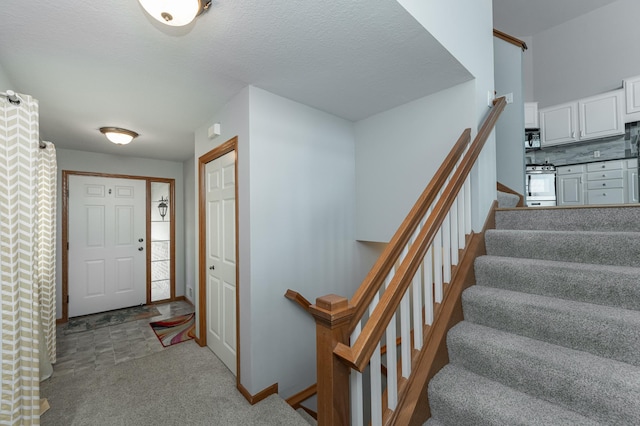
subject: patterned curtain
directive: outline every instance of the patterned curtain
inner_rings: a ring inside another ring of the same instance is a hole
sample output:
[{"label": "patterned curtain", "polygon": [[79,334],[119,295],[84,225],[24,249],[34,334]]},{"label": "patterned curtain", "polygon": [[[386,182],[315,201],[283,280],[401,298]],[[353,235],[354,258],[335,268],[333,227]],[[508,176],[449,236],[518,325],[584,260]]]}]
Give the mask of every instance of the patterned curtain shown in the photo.
[{"label": "patterned curtain", "polygon": [[1,375],[0,402],[0,425],[39,425],[39,355],[38,351],[39,307],[39,292],[36,257],[37,243],[37,169],[39,144],[38,105],[31,97],[22,95],[23,102],[19,105],[12,105],[4,97],[0,97],[0,312],[1,319],[0,336],[1,347],[0,354]]},{"label": "patterned curtain", "polygon": [[39,299],[42,328],[44,335],[40,338],[45,340],[49,362],[56,363],[56,294],[55,290],[56,268],[55,246],[56,240],[56,191],[57,171],[56,152],[54,144],[49,142],[44,142],[45,148],[39,149],[38,162],[37,236],[38,242],[38,285],[40,290]]}]

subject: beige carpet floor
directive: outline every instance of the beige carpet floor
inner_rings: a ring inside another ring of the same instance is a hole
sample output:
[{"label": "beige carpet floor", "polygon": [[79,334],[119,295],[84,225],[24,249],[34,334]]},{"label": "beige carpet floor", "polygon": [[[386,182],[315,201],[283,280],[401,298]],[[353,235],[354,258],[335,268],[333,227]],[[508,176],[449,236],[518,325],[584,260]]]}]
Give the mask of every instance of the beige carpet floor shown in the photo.
[{"label": "beige carpet floor", "polygon": [[81,375],[54,377],[41,383],[41,398],[47,398],[51,407],[41,418],[41,425],[93,425],[259,425],[308,426],[307,422],[277,395],[273,395],[252,407],[237,390],[235,385],[236,379],[218,358],[207,348],[200,348],[193,340],[173,346],[152,355],[96,370]]}]

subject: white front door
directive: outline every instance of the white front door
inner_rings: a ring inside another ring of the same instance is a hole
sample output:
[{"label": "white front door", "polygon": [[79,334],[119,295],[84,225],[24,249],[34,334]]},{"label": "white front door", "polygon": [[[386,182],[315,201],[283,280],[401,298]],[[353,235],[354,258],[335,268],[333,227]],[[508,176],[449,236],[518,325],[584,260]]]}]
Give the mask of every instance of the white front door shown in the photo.
[{"label": "white front door", "polygon": [[236,375],[236,257],[235,224],[235,151],[232,151],[206,164],[205,172],[206,210],[206,256],[207,332],[207,345],[225,364]]},{"label": "white front door", "polygon": [[73,317],[138,305],[146,304],[146,182],[142,180],[70,175],[68,185],[69,192],[68,219],[68,293],[69,297],[68,316]]}]

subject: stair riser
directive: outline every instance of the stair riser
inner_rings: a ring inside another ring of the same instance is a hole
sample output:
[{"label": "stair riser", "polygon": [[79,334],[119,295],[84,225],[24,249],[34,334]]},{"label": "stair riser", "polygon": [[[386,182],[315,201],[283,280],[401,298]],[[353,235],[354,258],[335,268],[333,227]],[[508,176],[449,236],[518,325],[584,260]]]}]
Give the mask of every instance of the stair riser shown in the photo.
[{"label": "stair riser", "polygon": [[474,285],[462,294],[464,318],[471,322],[566,347],[640,366],[640,316],[639,312],[565,301],[541,296],[530,295]]},{"label": "stair riser", "polygon": [[595,264],[625,266],[640,267],[640,234],[631,233],[555,232],[533,232],[492,230],[485,233],[485,242],[488,255],[530,259],[538,259]]},{"label": "stair riser", "polygon": [[640,311],[640,269],[614,267],[596,266],[581,264],[531,260],[527,261],[503,257],[483,256],[476,259],[475,266],[476,283],[479,285],[559,298]]},{"label": "stair riser", "polygon": [[594,420],[616,424],[640,424],[640,407],[637,403],[640,398],[640,368],[530,339],[463,322],[448,332],[447,343],[451,363],[510,387],[580,413]]},{"label": "stair riser", "polygon": [[509,425],[545,425],[590,426],[598,423],[576,413],[512,390],[500,384],[451,365],[447,365],[431,381],[428,388],[432,417],[448,426],[467,426],[490,425],[500,426]]}]

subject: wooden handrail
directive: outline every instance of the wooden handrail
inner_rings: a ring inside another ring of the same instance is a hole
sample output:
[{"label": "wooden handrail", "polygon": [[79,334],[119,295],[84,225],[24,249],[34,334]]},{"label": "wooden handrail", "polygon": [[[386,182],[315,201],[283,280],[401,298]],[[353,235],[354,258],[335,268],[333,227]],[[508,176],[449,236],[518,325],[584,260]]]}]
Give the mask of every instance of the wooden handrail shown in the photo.
[{"label": "wooden handrail", "polygon": [[452,149],[441,165],[431,181],[420,196],[384,250],[351,299],[350,304],[355,307],[354,315],[350,324],[350,333],[354,330],[361,319],[392,268],[429,207],[437,197],[439,191],[442,187],[470,141],[471,129],[465,129]]},{"label": "wooden handrail", "polygon": [[494,36],[503,40],[507,42],[515,45],[521,48],[523,52],[528,48],[525,42],[517,38],[496,29],[493,29],[493,34]]},{"label": "wooden handrail", "polygon": [[[476,161],[495,125],[499,116],[507,103],[503,97],[496,100],[493,108],[482,125],[469,150],[444,190],[433,210],[394,276],[355,342],[350,347],[343,343],[337,343],[333,353],[351,367],[361,372],[364,370],[401,301],[436,234],[441,226],[465,181]],[[420,217],[405,218],[405,222],[418,224]],[[352,301],[351,305],[355,305],[357,313],[360,307]],[[441,181],[447,181],[445,176]],[[369,302],[364,308],[368,308]]]},{"label": "wooden handrail", "polygon": [[310,307],[312,304],[305,298],[299,293],[293,290],[289,289],[288,289],[284,295],[287,299],[291,300],[299,305],[303,309],[308,313],[309,313]]}]

